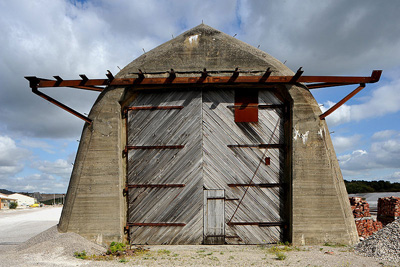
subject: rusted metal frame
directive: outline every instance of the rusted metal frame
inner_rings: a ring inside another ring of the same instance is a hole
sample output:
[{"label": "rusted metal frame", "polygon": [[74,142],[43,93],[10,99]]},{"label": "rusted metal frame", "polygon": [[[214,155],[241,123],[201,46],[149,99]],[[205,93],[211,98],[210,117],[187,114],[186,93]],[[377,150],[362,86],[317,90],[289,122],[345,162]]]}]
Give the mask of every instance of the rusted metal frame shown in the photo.
[{"label": "rusted metal frame", "polygon": [[[297,75],[291,76],[270,76],[266,79],[261,76],[239,76],[233,79],[232,76],[207,76],[201,83],[221,84],[228,83],[257,83],[268,84],[291,83],[295,83],[294,81],[301,83],[328,83],[347,84],[370,83],[378,82],[382,71],[378,70],[373,70],[371,77],[324,76],[301,76]],[[200,77],[177,77],[172,81],[168,78],[145,78],[139,83],[142,85],[152,85],[169,83],[174,84],[186,84],[199,83]],[[136,78],[129,78],[125,79],[114,79],[109,85],[123,85],[127,86],[135,84]]]},{"label": "rusted metal frame", "polygon": [[210,84],[239,83],[254,83],[269,84],[292,83],[323,83],[348,84],[371,83],[379,81],[382,70],[373,70],[371,77],[357,77],[335,76],[301,76],[302,71],[298,71],[294,76],[272,76],[264,74],[263,76],[239,76],[239,71],[235,72],[232,76],[210,76],[204,77],[204,74],[200,77],[176,77],[176,71],[170,70],[168,78],[143,78],[144,75],[138,78],[127,78],[101,79],[75,80],[62,80],[61,82],[56,80],[47,80],[34,77],[40,81],[37,87],[73,87],[84,86],[88,87],[93,86],[118,86],[147,85],[176,84],[195,84],[193,83]]},{"label": "rusted metal frame", "polygon": [[167,226],[171,226],[182,227],[187,225],[184,223],[137,223],[129,222],[128,221],[127,226],[149,226],[158,227]]},{"label": "rusted metal frame", "polygon": [[131,107],[126,107],[126,110],[165,110],[178,109],[182,109],[185,107],[183,106],[144,106],[138,107],[140,106],[135,107],[129,106]]},{"label": "rusted metal frame", "polygon": [[252,183],[250,184],[228,184],[229,187],[247,187],[245,186],[258,187],[265,188],[280,187],[284,185],[281,183],[264,183],[258,184]]},{"label": "rusted metal frame", "polygon": [[279,226],[283,226],[285,225],[284,222],[230,222],[226,223],[230,226],[235,225],[253,225],[261,227],[268,227]]},{"label": "rusted metal frame", "polygon": [[249,148],[254,147],[258,148],[275,149],[283,148],[286,146],[283,144],[237,144],[235,145],[227,145],[227,147],[232,148]]},{"label": "rusted metal frame", "polygon": [[318,117],[322,120],[324,119],[333,112],[345,103],[350,99],[364,88],[365,88],[365,84],[363,82],[362,84],[345,97],[329,109]]},{"label": "rusted metal frame", "polygon": [[358,83],[311,83],[313,84],[308,84],[306,85],[308,89],[315,89],[331,87],[344,86],[349,85],[356,84]]},{"label": "rusted metal frame", "polygon": [[172,188],[185,187],[185,184],[128,184],[127,187],[130,188]]},{"label": "rusted metal frame", "polygon": [[37,85],[39,81],[36,77],[25,77],[30,83],[30,87],[32,88],[32,92],[37,95],[43,98],[53,104],[63,109],[77,117],[81,119],[90,124],[92,124],[92,120],[86,116],[69,107],[64,104],[45,94],[39,91]]}]

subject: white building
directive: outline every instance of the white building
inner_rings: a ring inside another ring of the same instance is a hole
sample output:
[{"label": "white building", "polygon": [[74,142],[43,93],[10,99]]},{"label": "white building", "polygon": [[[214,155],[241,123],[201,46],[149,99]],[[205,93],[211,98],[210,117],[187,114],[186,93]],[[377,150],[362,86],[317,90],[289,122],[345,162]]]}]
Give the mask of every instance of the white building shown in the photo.
[{"label": "white building", "polygon": [[16,202],[18,201],[14,198],[7,195],[3,194],[0,193],[0,209],[8,209],[10,205],[11,202]]},{"label": "white building", "polygon": [[36,203],[35,198],[30,197],[22,194],[16,193],[15,193],[8,196],[9,198],[16,199],[18,203],[18,207],[27,206],[29,206]]}]

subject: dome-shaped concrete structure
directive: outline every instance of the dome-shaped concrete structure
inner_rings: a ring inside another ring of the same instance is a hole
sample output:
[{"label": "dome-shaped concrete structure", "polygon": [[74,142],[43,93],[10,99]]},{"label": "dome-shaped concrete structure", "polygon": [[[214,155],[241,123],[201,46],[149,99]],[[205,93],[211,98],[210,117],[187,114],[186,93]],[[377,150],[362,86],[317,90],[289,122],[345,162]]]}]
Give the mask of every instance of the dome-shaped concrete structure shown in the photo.
[{"label": "dome-shaped concrete structure", "polygon": [[[88,116],[94,122],[84,127],[59,227],[61,231],[75,232],[100,243],[129,239],[132,244],[254,244],[288,241],[298,244],[318,244],[326,242],[352,244],[358,239],[343,180],[325,121],[318,118],[321,112],[317,103],[307,88],[299,83],[261,84],[235,84],[229,81],[224,84],[209,84],[189,83],[185,85],[168,84],[153,86],[110,86],[101,93]],[[172,77],[190,77],[194,75],[231,76],[235,79],[235,68],[249,75],[263,75],[268,68],[271,76],[289,76],[295,74],[283,64],[266,53],[206,25],[202,24],[136,58],[115,76],[120,79]]]}]

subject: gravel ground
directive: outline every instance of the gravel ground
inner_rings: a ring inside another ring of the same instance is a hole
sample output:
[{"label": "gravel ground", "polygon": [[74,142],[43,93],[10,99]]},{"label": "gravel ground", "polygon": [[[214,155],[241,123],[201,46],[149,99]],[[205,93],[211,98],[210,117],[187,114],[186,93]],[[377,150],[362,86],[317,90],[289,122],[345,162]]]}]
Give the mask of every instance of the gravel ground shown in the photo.
[{"label": "gravel ground", "polygon": [[[213,246],[196,245],[184,246],[146,246],[147,251],[139,253],[135,257],[126,258],[126,262],[122,263],[117,259],[109,261],[98,261],[77,259],[73,256],[74,252],[86,251],[87,255],[100,254],[106,249],[93,243],[74,233],[59,233],[55,226],[18,245],[0,245],[0,266],[103,266],[329,266],[366,266],[370,267],[379,266],[400,266],[396,262],[386,259],[378,259],[355,254],[352,247],[317,246],[292,248],[289,252],[286,246],[277,247],[273,253],[270,246],[252,246],[248,245]],[[17,214],[4,216],[5,212],[0,214],[0,225],[6,221],[20,223],[30,220],[36,221],[39,226],[42,220],[47,221],[54,221],[58,211],[49,209],[42,212],[49,213],[47,217],[43,217],[39,220],[29,211],[17,213],[26,221],[16,221]],[[280,251],[285,259],[277,260],[276,251]],[[365,243],[368,239],[362,243],[367,249],[377,243]],[[383,233],[379,238],[381,245],[385,245],[383,241],[385,237]],[[9,232],[11,237],[16,234]],[[12,239],[8,239],[12,244]],[[364,254],[371,256],[373,254]]]},{"label": "gravel ground", "polygon": [[140,253],[134,257],[126,258],[126,262],[122,263],[117,259],[109,261],[103,261],[83,260],[73,257],[74,252],[86,251],[87,255],[100,254],[106,249],[97,245],[74,233],[58,233],[57,228],[53,227],[20,245],[5,251],[0,252],[0,266],[80,266],[84,265],[93,266],[329,266],[366,266],[370,267],[377,266],[399,266],[393,263],[377,260],[373,258],[356,255],[350,247],[317,246],[292,248],[292,251],[285,251],[285,246],[277,247],[286,258],[278,261],[276,253],[270,251],[272,246],[246,246],[242,245],[216,246],[193,245],[187,246],[146,246],[147,251]]},{"label": "gravel ground", "polygon": [[397,220],[387,225],[382,229],[355,246],[355,250],[358,254],[366,256],[373,257],[380,260],[387,260],[400,263],[400,220]]}]

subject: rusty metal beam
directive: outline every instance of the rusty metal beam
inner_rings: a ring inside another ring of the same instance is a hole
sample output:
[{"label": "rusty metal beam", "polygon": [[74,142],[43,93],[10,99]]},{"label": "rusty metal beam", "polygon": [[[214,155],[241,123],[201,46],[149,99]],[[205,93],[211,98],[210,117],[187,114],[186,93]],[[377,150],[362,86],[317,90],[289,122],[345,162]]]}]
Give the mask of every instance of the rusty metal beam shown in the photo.
[{"label": "rusty metal beam", "polygon": [[324,119],[333,112],[345,103],[350,99],[364,88],[365,88],[365,84],[363,82],[362,84],[349,94],[333,106],[325,112],[318,117],[322,120]]},{"label": "rusty metal beam", "polygon": [[[379,81],[382,71],[380,70],[374,70],[370,77],[331,76],[300,76],[302,72],[298,71],[294,76],[270,76],[265,74],[262,76],[239,76],[239,71],[235,72],[232,76],[210,76],[204,77],[204,75],[197,77],[176,77],[176,73],[171,69],[169,78],[116,78],[111,81],[107,79],[69,80],[62,80],[61,82],[56,80],[49,80],[38,78],[39,82],[37,87],[67,87],[90,86],[108,86],[106,85],[117,86],[150,85],[175,84],[194,84],[198,83],[203,84],[252,83],[271,84],[293,83],[323,83],[330,87],[330,84],[347,84],[374,83]],[[317,85],[321,88],[322,84]]]},{"label": "rusty metal beam", "polygon": [[77,117],[85,121],[90,124],[92,124],[92,120],[80,113],[69,107],[49,96],[39,91],[37,87],[36,86],[39,82],[37,78],[35,77],[25,77],[30,83],[30,87],[32,88],[32,92],[37,95],[43,98],[53,104],[63,109]]},{"label": "rusty metal beam", "polygon": [[344,86],[348,85],[350,84],[342,83],[313,83],[311,84],[307,84],[307,88],[310,89],[314,89],[325,88],[329,87]]}]

